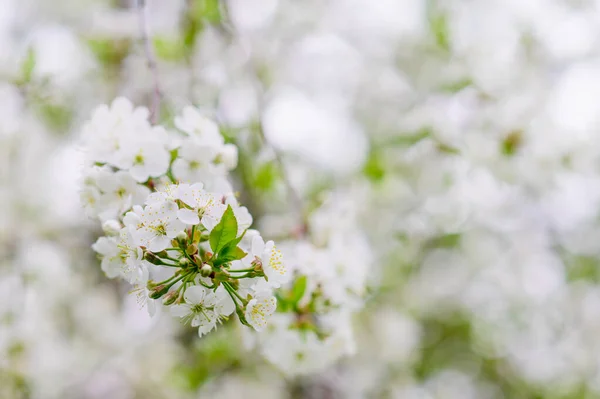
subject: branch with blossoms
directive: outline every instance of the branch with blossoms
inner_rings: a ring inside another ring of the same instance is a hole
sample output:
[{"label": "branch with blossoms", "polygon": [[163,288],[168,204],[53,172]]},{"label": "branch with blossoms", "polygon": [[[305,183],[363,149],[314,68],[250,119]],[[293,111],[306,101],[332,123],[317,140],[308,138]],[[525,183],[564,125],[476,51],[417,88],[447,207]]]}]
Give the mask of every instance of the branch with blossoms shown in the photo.
[{"label": "branch with blossoms", "polygon": [[[118,98],[109,105],[99,106],[83,129],[84,143],[88,153],[82,197],[89,215],[101,222],[105,233],[93,246],[100,259],[102,269],[107,277],[126,280],[152,315],[159,306],[197,329],[199,336],[207,334],[235,314],[240,323],[262,333],[252,335],[258,351],[269,361],[287,374],[302,374],[326,367],[354,350],[352,316],[362,305],[370,256],[368,248],[355,225],[339,222],[353,220],[351,215],[342,214],[328,221],[343,201],[333,200],[308,215],[301,198],[291,183],[281,155],[270,143],[259,124],[257,133],[262,147],[272,150],[293,211],[298,216],[299,226],[290,239],[278,244],[264,240],[259,232],[251,228],[253,219],[248,209],[238,202],[228,178],[238,161],[238,147],[226,143],[217,124],[192,107],[186,107],[174,120],[174,129],[155,124],[158,106],[154,100],[151,113],[145,107],[134,107],[129,100]],[[146,54],[154,78],[155,100],[160,101],[160,89],[149,41],[144,1],[139,8]],[[252,169],[256,165],[251,153],[247,167]],[[279,247],[287,254],[285,262]]]},{"label": "branch with blossoms", "polygon": [[[201,337],[235,314],[241,323],[263,333],[254,338],[258,349],[271,362],[288,374],[302,373],[325,367],[353,350],[351,317],[362,305],[370,256],[369,248],[352,222],[352,214],[345,211],[344,201],[334,198],[312,213],[310,234],[284,242],[280,245],[289,256],[285,260],[273,241],[265,241],[257,230],[251,229],[253,219],[248,209],[239,203],[227,176],[237,164],[237,146],[226,144],[216,124],[191,107],[186,107],[174,121],[175,129],[150,124],[148,109],[135,107],[125,98],[117,98],[110,106],[100,105],[84,127],[83,138],[87,154],[87,163],[81,195],[88,214],[101,222],[105,233],[93,246],[101,261],[101,267],[108,278],[119,278],[133,285],[140,301],[154,314],[157,302],[185,323],[197,328]],[[279,347],[272,342],[284,342],[286,347]],[[331,223],[332,219],[345,222]]]},{"label": "branch with blossoms", "polygon": [[239,204],[227,179],[228,171],[236,166],[237,148],[225,143],[216,124],[191,107],[184,109],[183,115],[175,119],[176,131],[149,124],[147,108],[136,108],[126,99],[118,98],[109,106],[100,106],[83,130],[89,165],[86,171],[82,193],[88,213],[102,222],[106,236],[100,237],[93,247],[101,259],[101,267],[109,278],[122,278],[133,285],[141,301],[147,304],[150,313],[154,313],[155,301],[160,299],[163,305],[170,308],[173,315],[198,328],[199,336],[206,334],[235,312],[242,324],[261,331],[277,307],[273,289],[287,281],[288,275],[281,253],[270,240],[266,244],[258,232],[249,228],[253,219],[246,208]]}]

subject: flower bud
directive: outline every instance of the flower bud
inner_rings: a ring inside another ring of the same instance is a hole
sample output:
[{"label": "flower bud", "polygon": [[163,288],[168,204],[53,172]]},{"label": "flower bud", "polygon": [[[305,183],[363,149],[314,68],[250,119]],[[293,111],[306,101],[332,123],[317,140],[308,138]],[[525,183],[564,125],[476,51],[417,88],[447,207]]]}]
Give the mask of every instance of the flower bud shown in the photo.
[{"label": "flower bud", "polygon": [[197,254],[196,254],[192,256],[192,257],[196,265],[201,266],[202,266],[203,262],[202,258]]},{"label": "flower bud", "polygon": [[187,243],[188,237],[187,233],[184,231],[182,231],[177,234],[176,239],[180,246],[184,246]]},{"label": "flower bud", "polygon": [[257,258],[254,258],[256,259],[252,261],[251,264],[254,268],[254,270],[258,272],[263,271],[263,266],[261,261]]},{"label": "flower bud", "polygon": [[169,288],[169,286],[162,284],[155,287],[150,291],[149,296],[152,299],[157,299],[164,295],[164,294],[168,292]]},{"label": "flower bud", "polygon": [[210,265],[206,264],[204,264],[200,269],[200,273],[202,277],[209,277],[212,272],[212,268]]},{"label": "flower bud", "polygon": [[102,228],[106,235],[111,236],[113,236],[118,235],[121,229],[121,224],[116,220],[107,220],[107,221],[103,223]]},{"label": "flower bud", "polygon": [[181,257],[183,258],[179,259],[179,266],[183,268],[187,268],[191,263],[189,259],[185,257]]},{"label": "flower bud", "polygon": [[178,299],[179,295],[178,291],[171,291],[167,293],[163,299],[163,304],[167,306],[172,304]]},{"label": "flower bud", "polygon": [[198,247],[196,244],[192,244],[186,248],[186,253],[189,255],[193,255],[197,253],[198,251]]},{"label": "flower bud", "polygon": [[144,259],[149,262],[155,265],[159,265],[163,264],[163,261],[155,254],[151,252],[146,252],[144,255]]}]

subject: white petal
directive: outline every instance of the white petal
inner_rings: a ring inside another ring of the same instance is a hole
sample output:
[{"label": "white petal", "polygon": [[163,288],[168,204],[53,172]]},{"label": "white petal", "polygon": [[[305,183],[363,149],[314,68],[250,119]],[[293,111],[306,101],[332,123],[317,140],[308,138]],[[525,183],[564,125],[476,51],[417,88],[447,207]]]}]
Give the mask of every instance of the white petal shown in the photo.
[{"label": "white petal", "polygon": [[213,307],[217,302],[217,296],[212,292],[210,292],[206,294],[203,301],[203,305],[207,307]]},{"label": "white petal", "polygon": [[185,228],[186,227],[184,223],[177,219],[175,219],[168,223],[166,227],[166,232],[167,236],[171,238],[175,238],[176,237],[178,233],[182,232]]},{"label": "white petal", "polygon": [[156,236],[155,238],[150,241],[148,248],[151,252],[159,252],[169,247],[170,245],[171,239],[166,236]]},{"label": "white petal", "polygon": [[166,199],[164,194],[159,192],[154,192],[148,196],[145,202],[147,205],[154,204],[159,204],[165,201]]},{"label": "white petal", "polygon": [[204,312],[198,315],[199,316],[197,321],[199,328],[199,332],[202,332],[202,334],[206,334],[214,328],[216,324],[217,318],[214,312],[209,310],[205,310]]},{"label": "white petal", "polygon": [[128,212],[123,219],[123,222],[125,226],[131,226],[136,227],[141,221],[140,216],[136,213],[132,212]]},{"label": "white petal", "polygon": [[135,165],[129,169],[129,171],[134,179],[139,182],[142,183],[148,180],[149,176],[149,174],[144,165]]},{"label": "white petal", "polygon": [[256,235],[252,238],[251,253],[256,256],[261,256],[265,248],[265,244],[264,241],[260,235]]},{"label": "white petal", "polygon": [[170,310],[171,314],[176,317],[184,317],[190,313],[190,306],[185,304],[181,304],[179,305],[173,305]]},{"label": "white petal", "polygon": [[210,216],[211,215],[204,215],[202,219],[202,225],[206,228],[208,232],[211,232],[218,223],[218,222],[215,218]]},{"label": "white petal", "polygon": [[148,313],[152,318],[156,313],[156,305],[155,300],[148,298],[148,299],[146,304]]},{"label": "white petal", "polygon": [[198,191],[203,190],[204,184],[200,182],[199,182],[190,186],[190,187],[192,190],[196,190]]},{"label": "white petal", "polygon": [[[188,169],[188,163],[182,159],[177,159],[173,162],[172,167],[172,171],[175,178],[180,181],[187,181],[189,176]],[[187,204],[191,206],[193,205]],[[179,198],[182,199],[183,201],[183,198]]]},{"label": "white petal", "polygon": [[184,294],[184,298],[187,304],[199,304],[203,302],[206,291],[203,287],[199,286],[192,286],[188,288],[187,288]]},{"label": "white petal", "polygon": [[246,207],[239,207],[234,209],[234,214],[238,223],[238,234],[249,228],[253,220],[251,215]]},{"label": "white petal", "polygon": [[181,222],[182,222],[189,225],[197,225],[200,221],[197,212],[187,209],[181,209],[177,211],[177,216]]},{"label": "white petal", "polygon": [[229,295],[226,294],[226,297],[221,298],[218,303],[217,302],[216,308],[219,314],[226,316],[228,316],[232,314],[235,310],[235,305],[232,299]]},{"label": "white petal", "polygon": [[105,256],[118,253],[117,245],[116,241],[107,237],[101,237],[92,245],[92,249],[98,253]]}]

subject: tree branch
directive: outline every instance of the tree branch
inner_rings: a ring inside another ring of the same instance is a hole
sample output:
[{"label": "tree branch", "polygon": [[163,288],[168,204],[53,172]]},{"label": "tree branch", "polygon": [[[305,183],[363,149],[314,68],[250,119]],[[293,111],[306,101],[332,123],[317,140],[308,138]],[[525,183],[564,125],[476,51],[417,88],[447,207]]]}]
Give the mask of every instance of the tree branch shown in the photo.
[{"label": "tree branch", "polygon": [[150,38],[148,19],[148,8],[145,0],[137,0],[137,7],[139,18],[141,37],[144,48],[144,51],[148,67],[152,76],[153,84],[153,90],[152,101],[150,111],[150,120],[153,124],[157,122],[162,94],[158,71],[156,58]]},{"label": "tree branch", "polygon": [[288,198],[290,201],[292,206],[300,219],[300,224],[294,234],[299,238],[305,236],[308,231],[308,226],[306,218],[305,209],[302,199],[291,183],[284,164],[282,155],[280,153],[267,139],[263,129],[262,123],[260,123],[258,130],[259,135],[262,141],[264,146],[271,149],[280,172],[284,184],[286,188]]}]

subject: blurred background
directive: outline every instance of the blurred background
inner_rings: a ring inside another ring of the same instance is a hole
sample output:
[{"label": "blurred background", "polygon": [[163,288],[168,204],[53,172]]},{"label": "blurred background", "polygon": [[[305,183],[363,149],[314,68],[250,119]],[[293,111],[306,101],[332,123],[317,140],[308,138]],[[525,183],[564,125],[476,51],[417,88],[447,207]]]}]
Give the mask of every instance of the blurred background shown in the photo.
[{"label": "blurred background", "polygon": [[[132,0],[0,0],[0,398],[78,399],[183,398],[491,398],[600,398],[600,0],[148,0],[145,9]],[[151,106],[156,79],[162,95],[159,121],[168,126],[185,105],[193,104],[218,119],[227,140],[239,146],[240,160],[232,178],[265,238],[275,238],[293,232],[298,205],[310,216],[314,243],[320,230],[347,225],[367,237],[369,257],[353,258],[351,248],[338,248],[339,254],[367,264],[367,282],[361,311],[353,316],[355,352],[329,364],[284,372],[247,345],[238,324],[229,322],[203,339],[171,317],[149,317],[123,283],[106,279],[90,246],[101,233],[100,227],[86,217],[79,200],[83,156],[80,146],[80,129],[95,107],[123,95],[139,105]],[[156,74],[150,73],[143,32],[156,59]],[[289,184],[299,194],[297,204],[289,198]],[[270,145],[256,138],[263,131]]]}]

